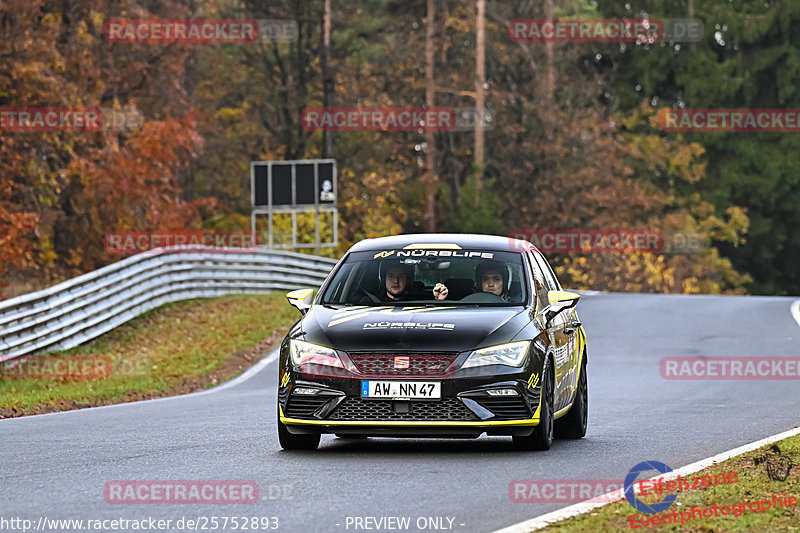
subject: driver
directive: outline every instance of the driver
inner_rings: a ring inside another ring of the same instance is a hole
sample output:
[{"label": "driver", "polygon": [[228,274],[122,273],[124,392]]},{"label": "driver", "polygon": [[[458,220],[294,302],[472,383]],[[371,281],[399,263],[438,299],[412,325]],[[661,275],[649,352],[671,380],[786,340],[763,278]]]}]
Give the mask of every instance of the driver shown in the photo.
[{"label": "driver", "polygon": [[[378,297],[383,301],[398,301],[414,299],[419,299],[411,295],[409,291],[414,272],[412,267],[399,261],[385,261],[381,266],[382,277],[385,290]],[[438,300],[442,300],[447,297],[449,292],[447,287],[442,283],[437,283],[433,290],[434,299]]]},{"label": "driver", "polygon": [[482,292],[486,292],[494,294],[504,299],[507,299],[508,293],[508,286],[509,276],[508,271],[504,263],[494,260],[487,260],[479,264],[476,268],[476,283]]},{"label": "driver", "polygon": [[385,290],[380,293],[379,298],[383,301],[398,301],[411,299],[409,292],[409,288],[413,275],[413,270],[411,266],[398,261],[385,261],[381,266],[382,277]]}]

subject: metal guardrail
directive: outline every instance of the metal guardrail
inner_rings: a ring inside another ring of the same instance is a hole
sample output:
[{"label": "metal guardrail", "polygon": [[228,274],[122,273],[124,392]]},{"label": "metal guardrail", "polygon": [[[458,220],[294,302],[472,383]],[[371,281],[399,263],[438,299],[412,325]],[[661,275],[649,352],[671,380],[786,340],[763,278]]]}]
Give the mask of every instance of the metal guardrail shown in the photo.
[{"label": "metal guardrail", "polygon": [[43,290],[17,297],[0,303],[0,362],[30,353],[68,349],[94,338],[147,311],[166,303],[187,299],[219,296],[238,293],[255,294],[320,286],[337,261],[332,259],[286,251],[207,248],[193,246],[155,249],[126,259]]}]

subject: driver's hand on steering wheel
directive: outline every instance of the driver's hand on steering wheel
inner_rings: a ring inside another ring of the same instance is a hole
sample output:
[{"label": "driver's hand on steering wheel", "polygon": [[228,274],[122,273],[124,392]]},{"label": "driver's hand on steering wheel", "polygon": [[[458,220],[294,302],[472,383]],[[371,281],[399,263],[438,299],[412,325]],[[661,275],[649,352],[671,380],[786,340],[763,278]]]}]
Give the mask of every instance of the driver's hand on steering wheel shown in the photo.
[{"label": "driver's hand on steering wheel", "polygon": [[442,300],[446,298],[449,292],[448,288],[442,283],[438,283],[433,287],[433,292],[434,298],[438,300]]}]

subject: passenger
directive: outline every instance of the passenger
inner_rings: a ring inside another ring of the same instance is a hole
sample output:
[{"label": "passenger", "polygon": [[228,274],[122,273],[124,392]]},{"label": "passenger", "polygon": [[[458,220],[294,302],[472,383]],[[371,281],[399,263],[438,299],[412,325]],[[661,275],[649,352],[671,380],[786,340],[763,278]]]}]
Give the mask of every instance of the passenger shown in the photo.
[{"label": "passenger", "polygon": [[476,268],[476,283],[481,292],[486,292],[494,294],[504,299],[508,298],[509,277],[508,270],[503,262],[492,260],[488,260],[479,264]]}]

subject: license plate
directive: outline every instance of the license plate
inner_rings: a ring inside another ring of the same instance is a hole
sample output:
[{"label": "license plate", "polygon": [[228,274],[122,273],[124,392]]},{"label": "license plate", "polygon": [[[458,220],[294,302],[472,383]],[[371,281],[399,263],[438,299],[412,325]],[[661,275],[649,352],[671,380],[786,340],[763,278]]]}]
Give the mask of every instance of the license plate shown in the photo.
[{"label": "license plate", "polygon": [[407,381],[362,381],[361,392],[361,398],[400,399],[441,399],[441,382]]}]

